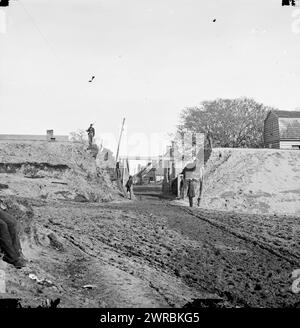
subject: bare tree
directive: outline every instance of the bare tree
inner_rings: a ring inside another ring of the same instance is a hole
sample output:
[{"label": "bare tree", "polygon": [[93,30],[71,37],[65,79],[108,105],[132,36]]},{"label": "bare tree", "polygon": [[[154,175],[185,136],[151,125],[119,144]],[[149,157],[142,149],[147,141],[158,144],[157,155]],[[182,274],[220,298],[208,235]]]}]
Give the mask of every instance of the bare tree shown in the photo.
[{"label": "bare tree", "polygon": [[198,106],[185,108],[181,115],[181,123],[178,127],[178,130],[186,129],[190,131],[205,133],[208,145],[208,147],[248,147],[255,148],[263,146],[263,122],[268,110],[273,109],[250,98],[242,98],[233,99],[218,99],[211,101],[204,101]]},{"label": "bare tree", "polygon": [[87,140],[87,136],[86,131],[81,129],[81,130],[74,131],[70,133],[70,140],[74,142],[79,142],[83,144],[86,144],[88,139]]}]

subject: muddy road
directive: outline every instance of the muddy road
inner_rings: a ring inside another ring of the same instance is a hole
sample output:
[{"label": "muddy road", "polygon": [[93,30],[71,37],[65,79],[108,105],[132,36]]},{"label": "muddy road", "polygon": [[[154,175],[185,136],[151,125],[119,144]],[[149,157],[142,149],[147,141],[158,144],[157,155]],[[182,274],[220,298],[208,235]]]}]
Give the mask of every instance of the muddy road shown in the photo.
[{"label": "muddy road", "polygon": [[[136,197],[142,200],[101,204],[62,202],[51,203],[32,201],[34,215],[37,247],[32,249],[28,247],[27,255],[31,257],[28,267],[15,272],[8,284],[8,289],[23,300],[24,305],[36,306],[45,298],[61,298],[61,307],[181,307],[195,299],[220,299],[216,306],[227,307],[298,307],[300,303],[300,295],[292,292],[292,271],[300,267],[300,246],[293,228],[300,218],[283,216],[263,216],[211,211],[175,205],[168,200],[147,196]],[[39,286],[27,277],[30,272],[51,280],[54,286]],[[45,241],[50,232],[57,238],[57,244]],[[92,288],[83,288],[88,284]]]}]

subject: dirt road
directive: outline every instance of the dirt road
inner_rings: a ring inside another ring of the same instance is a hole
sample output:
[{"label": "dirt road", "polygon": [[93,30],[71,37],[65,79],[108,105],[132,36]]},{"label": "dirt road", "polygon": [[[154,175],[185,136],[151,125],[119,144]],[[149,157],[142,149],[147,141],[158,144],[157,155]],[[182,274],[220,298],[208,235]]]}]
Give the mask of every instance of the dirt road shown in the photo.
[{"label": "dirt road", "polygon": [[[35,247],[29,246],[25,249],[27,256],[32,259],[27,268],[18,271],[10,267],[11,277],[7,284],[9,292],[22,299],[23,306],[36,306],[47,298],[61,297],[60,307],[181,307],[195,299],[221,299],[217,306],[228,307],[279,307],[300,306],[300,296],[292,292],[292,271],[300,267],[300,245],[295,233],[299,218],[283,216],[264,216],[229,213],[195,209],[173,205],[170,201],[148,196],[132,202],[98,204],[67,202],[31,202],[34,212]],[[54,282],[52,286],[41,285],[27,277],[30,272]],[[49,239],[49,233],[56,237]],[[83,288],[86,284],[93,287]]]}]

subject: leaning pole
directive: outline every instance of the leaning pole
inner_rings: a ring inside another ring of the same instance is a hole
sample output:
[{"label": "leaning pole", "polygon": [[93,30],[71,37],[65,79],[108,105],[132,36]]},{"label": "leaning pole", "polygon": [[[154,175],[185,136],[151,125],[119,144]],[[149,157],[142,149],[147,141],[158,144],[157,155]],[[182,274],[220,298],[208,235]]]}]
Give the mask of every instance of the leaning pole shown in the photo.
[{"label": "leaning pole", "polygon": [[116,157],[116,162],[118,162],[119,152],[121,140],[123,131],[124,130],[125,118],[123,118],[122,126],[121,129],[119,138],[117,150]]}]

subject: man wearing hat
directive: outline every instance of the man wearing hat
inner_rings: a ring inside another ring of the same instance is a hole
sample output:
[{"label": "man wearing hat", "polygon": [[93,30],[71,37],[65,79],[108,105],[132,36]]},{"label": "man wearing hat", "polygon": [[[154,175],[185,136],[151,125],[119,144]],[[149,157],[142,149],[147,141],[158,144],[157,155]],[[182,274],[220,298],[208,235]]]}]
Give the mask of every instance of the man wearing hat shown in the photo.
[{"label": "man wearing hat", "polygon": [[88,132],[89,147],[90,145],[91,147],[93,140],[93,139],[95,135],[95,130],[92,123],[91,125],[90,123],[90,127],[85,131]]},{"label": "man wearing hat", "polygon": [[193,199],[195,196],[195,191],[194,182],[193,180],[195,179],[189,179],[188,186],[187,195],[189,199],[190,208],[191,207],[193,207]]}]

